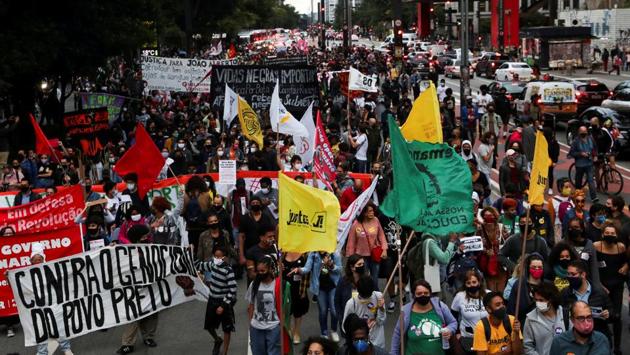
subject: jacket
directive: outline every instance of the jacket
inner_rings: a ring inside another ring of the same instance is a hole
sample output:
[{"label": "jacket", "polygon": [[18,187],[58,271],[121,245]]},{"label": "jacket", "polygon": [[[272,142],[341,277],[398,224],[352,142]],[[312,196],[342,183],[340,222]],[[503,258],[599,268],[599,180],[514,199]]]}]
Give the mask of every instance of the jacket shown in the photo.
[{"label": "jacket", "polygon": [[[322,265],[322,260],[319,252],[311,252],[308,256],[306,263],[300,270],[300,274],[307,274],[311,273],[310,290],[313,295],[319,294],[319,281]],[[334,269],[329,270],[331,279],[336,286],[339,282],[343,268],[341,258],[337,252],[330,254],[334,264]]]},{"label": "jacket", "polygon": [[[591,293],[588,299],[588,303],[591,308],[600,308],[603,310],[610,310],[612,306],[609,298],[605,291],[594,283],[590,281]],[[571,287],[567,287],[561,292],[562,306],[568,309],[577,299],[573,289]],[[610,335],[610,331],[608,328],[608,321],[600,318],[594,318],[594,329],[608,336]]]},{"label": "jacket", "polygon": [[[425,233],[422,238],[422,240],[409,250],[408,254],[407,263],[410,272],[417,278],[424,278],[424,267],[425,263],[424,256],[425,255],[424,246],[425,244],[429,249],[429,261],[432,265],[436,262],[443,265],[447,265],[455,254],[456,250],[455,244],[449,242],[445,251],[442,250],[438,237]],[[431,241],[424,243],[428,238]]]},{"label": "jacket", "polygon": [[[490,122],[489,113],[485,113],[481,118],[480,123],[480,130],[481,134],[483,134],[490,131]],[[495,112],[494,115],[494,119],[493,130],[495,135],[498,135],[502,126],[501,116]]]},{"label": "jacket", "polygon": [[[20,191],[19,193],[15,195],[14,199],[14,203],[13,206],[18,206],[22,205],[22,201],[23,193]],[[40,195],[36,193],[31,190],[30,202],[32,202],[40,199],[41,197]]]},{"label": "jacket", "polygon": [[[433,308],[441,319],[443,320],[443,324],[450,330],[452,335],[456,333],[458,324],[456,319],[454,317],[446,304],[440,301],[438,297],[431,297],[431,303]],[[396,325],[394,331],[391,343],[391,348],[390,355],[400,355],[400,338],[401,336],[400,321],[396,321]],[[413,301],[404,305],[401,316],[403,319],[403,323],[405,328],[403,333],[406,341],[406,337],[407,331],[410,325],[410,317],[413,305]]]},{"label": "jacket", "polygon": [[580,344],[575,341],[573,331],[568,331],[556,336],[553,339],[549,353],[558,355],[561,354],[588,355],[608,355],[612,353],[610,349],[609,343],[605,335],[597,331],[593,332],[587,344]]},{"label": "jacket", "polygon": [[566,315],[561,305],[557,310],[555,322],[551,328],[548,327],[548,323],[542,319],[544,316],[536,308],[527,314],[525,323],[524,324],[523,335],[524,339],[523,344],[525,355],[549,355],[551,346],[554,336],[562,332],[567,331],[564,318],[568,316],[568,312]]},{"label": "jacket", "polygon": [[[572,143],[569,151],[568,156],[574,158],[576,167],[584,167],[593,166],[593,157],[597,156],[596,148],[593,142],[591,137],[589,135],[584,142],[581,138],[574,139]],[[586,153],[589,155],[586,157],[581,156],[581,153]]]},{"label": "jacket", "polygon": [[341,323],[347,301],[352,298],[352,293],[354,285],[350,282],[344,277],[339,280],[339,281],[335,290],[334,301],[334,306],[341,325]]}]

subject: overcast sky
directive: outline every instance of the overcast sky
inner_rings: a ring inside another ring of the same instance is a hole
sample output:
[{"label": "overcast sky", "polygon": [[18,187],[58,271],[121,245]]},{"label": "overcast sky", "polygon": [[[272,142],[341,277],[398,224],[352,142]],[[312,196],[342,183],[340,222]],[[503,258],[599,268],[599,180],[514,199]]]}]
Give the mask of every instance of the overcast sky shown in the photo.
[{"label": "overcast sky", "polygon": [[[285,3],[294,6],[299,13],[304,14],[309,14],[311,10],[311,0],[285,0]],[[317,0],[313,0],[313,6],[317,6]]]}]

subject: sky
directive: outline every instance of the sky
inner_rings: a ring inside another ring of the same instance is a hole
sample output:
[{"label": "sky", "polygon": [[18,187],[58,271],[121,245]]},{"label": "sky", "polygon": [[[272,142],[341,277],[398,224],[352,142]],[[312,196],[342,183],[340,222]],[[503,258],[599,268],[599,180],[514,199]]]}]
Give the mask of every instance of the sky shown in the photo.
[{"label": "sky", "polygon": [[[311,10],[311,0],[285,0],[284,3],[287,4],[294,6],[299,13],[302,14],[309,14]],[[318,0],[313,0],[313,6],[317,6],[317,4]]]}]

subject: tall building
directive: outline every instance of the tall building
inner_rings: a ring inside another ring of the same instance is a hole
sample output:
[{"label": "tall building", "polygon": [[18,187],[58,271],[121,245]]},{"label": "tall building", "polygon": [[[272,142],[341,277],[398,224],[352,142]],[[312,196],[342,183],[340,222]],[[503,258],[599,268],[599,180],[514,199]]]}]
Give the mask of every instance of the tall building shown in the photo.
[{"label": "tall building", "polygon": [[325,8],[325,22],[329,23],[333,23],[335,19],[335,11],[340,1],[342,2],[345,0],[324,0]]}]

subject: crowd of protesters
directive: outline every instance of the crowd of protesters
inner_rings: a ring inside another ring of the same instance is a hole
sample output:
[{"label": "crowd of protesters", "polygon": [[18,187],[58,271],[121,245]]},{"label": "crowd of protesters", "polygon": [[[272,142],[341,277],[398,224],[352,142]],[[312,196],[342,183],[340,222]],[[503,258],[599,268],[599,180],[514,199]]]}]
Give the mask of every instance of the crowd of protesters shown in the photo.
[{"label": "crowd of protesters", "polygon": [[[403,261],[402,286],[380,290],[394,270],[400,246],[391,220],[380,213],[377,203],[368,203],[351,227],[344,253],[277,254],[276,242],[278,192],[270,179],[260,179],[260,190],[250,192],[242,178],[228,195],[219,194],[209,173],[217,171],[219,159],[237,160],[238,170],[303,172],[302,180],[310,174],[310,162],[302,161],[290,136],[277,135],[270,127],[268,112],[259,112],[264,134],[263,146],[245,140],[237,123],[224,128],[221,107],[213,106],[210,95],[161,92],[144,90],[138,64],[113,57],[92,82],[84,78],[80,88],[138,98],[124,108],[114,122],[102,150],[90,158],[70,141],[65,141],[57,159],[28,150],[10,150],[11,132],[21,119],[13,116],[1,126],[0,139],[3,190],[16,191],[15,204],[26,204],[53,192],[60,186],[83,184],[87,199],[101,198],[92,191],[92,184],[102,184],[107,203],[90,207],[76,222],[86,224],[85,245],[88,250],[93,240],[102,240],[104,245],[143,243],[181,245],[182,227],[196,250],[197,266],[210,290],[204,324],[214,344],[213,354],[227,354],[235,327],[235,300],[246,299],[252,354],[281,354],[279,274],[291,284],[291,339],[295,345],[304,343],[304,354],[392,354],[444,354],[453,352],[459,354],[621,354],[623,286],[630,284],[627,253],[630,225],[623,198],[614,195],[601,205],[594,194],[587,209],[586,192],[564,179],[552,181],[545,204],[528,206],[527,191],[537,129],[548,137],[551,159],[557,161],[555,137],[535,118],[521,117],[512,129],[511,109],[489,95],[483,86],[479,95],[465,97],[458,112],[452,89],[438,83],[444,138],[469,165],[473,181],[453,181],[458,184],[473,184],[474,234],[482,238],[484,251],[464,253],[460,235],[415,234]],[[381,202],[391,187],[391,150],[386,121],[391,117],[404,124],[421,87],[419,71],[396,68],[388,55],[359,46],[350,51],[310,49],[309,61],[318,67],[320,79],[319,106],[335,158],[337,177],[332,185],[343,212],[367,186],[349,173],[368,173],[379,180],[376,193]],[[138,174],[117,175],[112,168],[133,143],[136,124],[142,123],[165,158],[175,161],[159,178],[191,174],[174,208],[164,197],[149,199],[138,194]],[[348,104],[337,72],[351,66],[379,78],[379,93],[361,95]],[[146,347],[157,347],[157,314],[126,326],[118,353],[134,352],[139,330]],[[434,292],[426,280],[424,265],[441,264],[442,291]],[[317,304],[319,330],[304,331],[300,325],[312,302]],[[585,158],[580,150],[595,138],[586,135],[572,149],[577,160]],[[8,336],[15,336],[16,317],[3,319]],[[243,63],[256,63],[260,58],[241,53]],[[248,283],[246,295],[237,295],[238,282]],[[492,193],[491,180],[498,180],[499,190]],[[372,251],[377,244],[383,252],[375,258]],[[386,332],[386,323],[396,324],[393,333]],[[64,342],[61,349],[69,353],[70,343]],[[504,159],[499,159],[499,146],[505,149]],[[411,235],[403,228],[403,242]],[[224,335],[216,334],[220,325]]]}]

